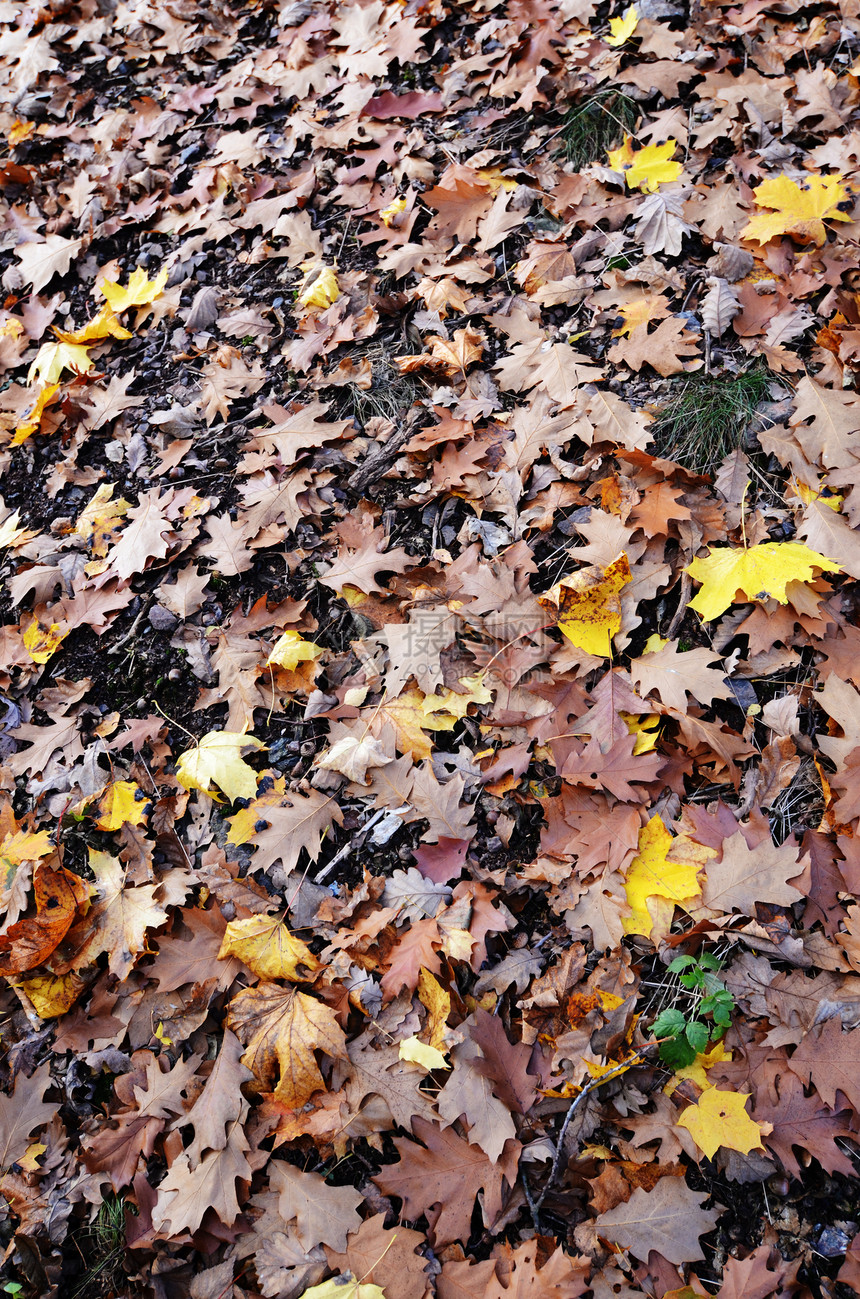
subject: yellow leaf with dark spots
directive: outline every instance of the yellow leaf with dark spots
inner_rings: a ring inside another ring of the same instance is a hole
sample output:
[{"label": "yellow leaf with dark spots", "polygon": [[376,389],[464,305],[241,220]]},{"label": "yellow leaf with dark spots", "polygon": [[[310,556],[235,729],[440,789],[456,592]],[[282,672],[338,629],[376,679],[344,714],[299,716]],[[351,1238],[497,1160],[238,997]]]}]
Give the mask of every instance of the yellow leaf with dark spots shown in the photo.
[{"label": "yellow leaf with dark spots", "polygon": [[53,623],[46,629],[42,628],[37,619],[32,617],[22,637],[23,645],[31,659],[37,663],[44,664],[51,658],[70,631],[69,627],[62,628],[59,624]]},{"label": "yellow leaf with dark spots", "polygon": [[595,656],[608,657],[611,653],[611,638],[621,629],[621,613],[620,592],[631,579],[630,567],[626,554],[622,553],[608,568],[585,568],[565,578],[542,597],[539,602],[545,607],[558,606],[557,625],[567,639],[579,648]]},{"label": "yellow leaf with dark spots", "polygon": [[137,825],[144,819],[146,799],[138,799],[139,788],[134,781],[116,781],[109,785],[98,801],[99,816],[96,823],[99,828],[110,831],[118,830],[125,824]]},{"label": "yellow leaf with dark spots", "polygon": [[785,175],[767,180],[753,190],[756,206],[772,211],[756,213],[741,233],[740,239],[754,240],[762,245],[782,235],[790,235],[801,243],[825,244],[827,234],[825,221],[851,221],[850,213],[841,211],[838,205],[850,198],[839,175],[810,175],[801,185]]}]

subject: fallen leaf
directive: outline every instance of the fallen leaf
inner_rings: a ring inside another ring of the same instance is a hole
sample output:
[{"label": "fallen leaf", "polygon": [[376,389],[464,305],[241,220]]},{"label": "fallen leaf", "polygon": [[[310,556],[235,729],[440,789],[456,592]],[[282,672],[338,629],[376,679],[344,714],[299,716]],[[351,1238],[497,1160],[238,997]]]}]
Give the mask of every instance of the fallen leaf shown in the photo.
[{"label": "fallen leaf", "polygon": [[303,639],[301,634],[289,628],[279,638],[275,644],[266,661],[268,666],[273,664],[294,672],[300,662],[312,661],[318,658],[323,652],[323,648],[314,642]]},{"label": "fallen leaf", "polygon": [[228,922],[218,956],[219,961],[232,957],[242,961],[259,978],[264,980],[285,979],[301,981],[309,981],[321,967],[317,959],[303,941],[296,937],[281,920],[267,916],[253,916]]},{"label": "fallen leaf", "polygon": [[468,1227],[479,1191],[483,1190],[482,1215],[485,1222],[490,1222],[501,1209],[504,1180],[510,1187],[514,1185],[520,1148],[519,1141],[508,1141],[499,1162],[492,1164],[483,1151],[464,1141],[451,1129],[442,1129],[417,1117],[412,1127],[424,1146],[412,1140],[395,1138],[394,1143],[401,1158],[397,1164],[387,1166],[373,1180],[384,1193],[398,1195],[403,1202],[404,1214],[413,1219],[425,1214],[430,1224],[431,1237],[438,1246],[458,1239]]},{"label": "fallen leaf", "polygon": [[596,1221],[597,1233],[622,1248],[630,1250],[636,1258],[646,1262],[651,1251],[657,1251],[671,1262],[679,1265],[700,1260],[705,1256],[698,1241],[715,1227],[719,1214],[714,1210],[705,1210],[700,1206],[709,1197],[707,1192],[694,1192],[682,1180],[674,1177],[662,1177],[651,1192],[638,1187],[628,1201],[599,1216]]},{"label": "fallen leaf", "polygon": [[747,1154],[752,1150],[762,1148],[762,1128],[749,1117],[745,1106],[749,1097],[738,1093],[720,1090],[712,1085],[705,1089],[697,1102],[687,1107],[677,1120],[678,1126],[686,1128],[691,1134],[697,1145],[708,1158],[713,1158],[719,1148],[723,1147]]},{"label": "fallen leaf", "polygon": [[653,816],[640,831],[638,853],[627,869],[625,891],[632,914],[622,920],[624,932],[650,937],[656,918],[661,935],[667,933],[676,905],[684,909],[684,904],[699,896],[700,890],[698,879],[699,864],[694,860],[687,862],[667,859],[667,853],[675,841],[659,816]]},{"label": "fallen leaf", "polygon": [[711,621],[735,603],[738,595],[744,600],[763,600],[772,598],[783,604],[788,603],[787,584],[794,581],[806,582],[812,579],[815,569],[824,572],[839,572],[841,565],[798,542],[765,542],[750,547],[737,549],[729,547],[711,550],[707,556],[694,559],[686,570],[703,588],[688,606],[697,611],[705,621]]},{"label": "fallen leaf", "polygon": [[[682,172],[682,163],[670,161],[678,146],[677,141],[671,139],[662,144],[650,144],[634,151],[631,136],[627,135],[622,145],[608,153],[608,165],[613,170],[623,174],[628,188],[641,189],[647,193],[653,193],[661,184],[676,181]],[[636,13],[635,7],[630,6],[621,22],[629,21],[630,15]]]},{"label": "fallen leaf", "polygon": [[257,787],[257,775],[240,756],[243,749],[262,750],[265,746],[253,736],[227,731],[211,731],[204,735],[195,747],[186,751],[178,760],[176,766],[177,779],[187,789],[197,789],[214,797],[211,793],[212,783],[218,785],[232,802],[239,798],[253,798]]},{"label": "fallen leaf", "polygon": [[332,305],[340,296],[340,289],[335,271],[330,267],[314,264],[302,267],[306,271],[305,280],[297,298],[299,305],[308,309],[325,309]]},{"label": "fallen leaf", "polygon": [[42,417],[45,410],[54,400],[59,390],[59,383],[46,383],[40,389],[31,408],[18,425],[11,441],[10,445],[20,445],[40,429]]},{"label": "fallen leaf", "polygon": [[246,1047],[242,1060],[254,1073],[262,1088],[273,1092],[274,1098],[290,1108],[299,1110],[324,1083],[314,1054],[317,1049],[333,1057],[343,1057],[345,1053],[345,1037],[331,1009],[316,998],[290,988],[264,982],[258,987],[241,992],[229,1003],[228,1024]]},{"label": "fallen leaf", "polygon": [[754,240],[762,245],[783,234],[793,235],[800,243],[824,244],[827,236],[825,221],[850,221],[850,215],[838,207],[849,198],[839,175],[822,176],[812,174],[805,178],[802,185],[785,175],[767,179],[752,191],[758,207],[772,209],[770,213],[756,213],[739,236],[744,239]]},{"label": "fallen leaf", "polygon": [[115,781],[108,785],[98,802],[99,815],[95,824],[101,829],[111,831],[119,830],[124,824],[138,825],[144,820],[147,803],[146,797],[139,797],[142,793],[134,781]]},{"label": "fallen leaf", "polygon": [[541,598],[541,603],[548,608],[554,606],[558,608],[558,626],[567,639],[579,648],[592,655],[607,657],[611,655],[611,639],[621,628],[620,592],[631,579],[630,564],[624,553],[606,568],[584,568],[561,581]]},{"label": "fallen leaf", "polygon": [[635,6],[631,4],[621,17],[609,19],[610,34],[606,39],[608,46],[617,47],[624,44],[636,30],[639,20],[639,15]]},{"label": "fallen leaf", "polygon": [[163,269],[153,280],[149,280],[146,271],[139,266],[131,273],[127,286],[123,287],[117,281],[103,280],[99,287],[109,306],[115,314],[133,307],[150,305],[163,293],[168,279],[168,269]]}]

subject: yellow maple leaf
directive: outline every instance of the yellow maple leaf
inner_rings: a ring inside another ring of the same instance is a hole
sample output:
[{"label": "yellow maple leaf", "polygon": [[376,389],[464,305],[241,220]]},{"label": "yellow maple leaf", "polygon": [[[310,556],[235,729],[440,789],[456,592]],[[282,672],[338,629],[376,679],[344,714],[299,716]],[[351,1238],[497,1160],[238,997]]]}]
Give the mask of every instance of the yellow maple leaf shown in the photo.
[{"label": "yellow maple leaf", "polygon": [[78,374],[87,374],[93,369],[95,362],[89,357],[86,346],[59,341],[46,343],[41,346],[28,372],[27,379],[28,384],[32,384],[36,376],[43,385],[56,384],[66,369]]},{"label": "yellow maple leaf", "polygon": [[198,789],[216,799],[211,789],[213,783],[219,786],[231,802],[239,798],[254,798],[257,785],[257,773],[242,759],[240,751],[244,748],[261,749],[265,748],[261,741],[244,733],[224,731],[211,731],[202,737],[197,745],[183,754],[176,764],[176,777],[186,789]]},{"label": "yellow maple leaf", "polygon": [[445,710],[425,711],[426,696],[417,686],[401,692],[399,696],[383,705],[385,715],[395,726],[397,748],[404,753],[410,753],[417,762],[430,758],[434,747],[427,732],[452,731],[457,719]]},{"label": "yellow maple leaf", "polygon": [[444,1041],[448,1018],[451,1010],[451,994],[445,990],[434,976],[422,966],[419,972],[417,991],[418,998],[428,1011],[428,1017],[425,1027],[427,1036],[431,1045],[440,1047]]},{"label": "yellow maple leaf", "polygon": [[40,388],[33,404],[18,426],[12,439],[11,445],[20,445],[40,429],[42,416],[46,407],[52,403],[59,389],[60,385],[56,383],[45,384]]},{"label": "yellow maple leaf", "polygon": [[107,787],[97,804],[100,814],[96,822],[99,828],[110,831],[118,830],[125,824],[137,825],[143,820],[146,800],[138,798],[139,788],[134,781],[115,781]]},{"label": "yellow maple leaf", "polygon": [[773,209],[768,213],[756,213],[739,236],[743,239],[754,240],[762,246],[780,235],[790,235],[802,243],[824,244],[827,236],[824,220],[850,221],[852,217],[837,206],[849,198],[839,175],[821,176],[811,174],[802,186],[785,175],[775,178],[770,178],[754,189],[753,193],[757,207]]},{"label": "yellow maple leaf", "polygon": [[111,500],[115,485],[111,483],[102,483],[79,515],[75,524],[74,535],[82,538],[89,543],[92,554],[106,556],[111,536],[119,528],[122,519],[130,507],[130,503],[123,498]]},{"label": "yellow maple leaf", "polygon": [[385,208],[379,211],[379,215],[383,223],[387,227],[391,227],[397,217],[405,210],[407,202],[406,197],[402,197],[395,200]]},{"label": "yellow maple leaf", "polygon": [[96,316],[76,331],[64,331],[52,326],[54,334],[60,341],[71,344],[91,344],[109,337],[120,339],[132,338],[132,332],[125,328],[118,319],[109,303],[105,303]]},{"label": "yellow maple leaf", "polygon": [[606,1065],[583,1059],[583,1063],[592,1080],[620,1076],[630,1068],[632,1064],[610,1060]]},{"label": "yellow maple leaf", "polygon": [[697,1103],[689,1106],[677,1120],[677,1126],[687,1128],[697,1145],[708,1158],[712,1158],[721,1146],[746,1154],[755,1149],[761,1149],[763,1129],[749,1117],[745,1107],[748,1096],[739,1093],[722,1091],[712,1086],[705,1090]]},{"label": "yellow maple leaf", "polygon": [[50,854],[56,849],[49,831],[43,830],[32,832],[19,830],[14,833],[7,834],[0,847],[0,857],[7,863],[19,864],[25,861],[35,861]]},{"label": "yellow maple leaf", "polygon": [[37,1142],[33,1142],[27,1148],[23,1156],[19,1157],[16,1162],[25,1172],[36,1172],[40,1171],[40,1166],[38,1162],[39,1157],[47,1150],[47,1146],[43,1143]]},{"label": "yellow maple leaf", "polygon": [[622,921],[625,933],[651,937],[655,921],[660,930],[668,929],[676,905],[680,906],[699,896],[700,888],[697,878],[699,867],[695,861],[685,862],[667,860],[667,854],[676,842],[658,815],[651,818],[639,832],[638,852],[628,868],[626,879],[626,895],[632,914]]},{"label": "yellow maple leaf", "polygon": [[498,167],[477,170],[477,174],[481,181],[487,185],[491,193],[495,195],[500,189],[509,192],[516,190],[518,182],[511,177],[506,177]]},{"label": "yellow maple leaf", "polygon": [[340,289],[335,271],[331,268],[315,263],[302,263],[302,269],[306,272],[302,287],[297,297],[298,305],[308,309],[324,309],[332,305],[340,295]]},{"label": "yellow maple leaf", "polygon": [[69,626],[61,627],[58,623],[53,623],[46,629],[39,624],[38,620],[34,617],[30,621],[22,637],[23,645],[31,659],[37,663],[44,664],[51,658],[70,631]]},{"label": "yellow maple leaf", "polygon": [[629,303],[620,305],[617,312],[623,318],[623,324],[612,332],[612,338],[625,336],[629,337],[636,328],[642,325],[646,325],[658,319],[661,314],[665,314],[665,301],[650,299],[643,296]]},{"label": "yellow maple leaf", "polygon": [[356,1280],[350,1273],[334,1277],[321,1284],[311,1287],[303,1292],[299,1299],[386,1299],[385,1293],[381,1286]]},{"label": "yellow maple leaf", "polygon": [[654,750],[659,737],[658,732],[660,718],[659,714],[653,714],[638,715],[619,710],[619,717],[624,721],[629,733],[636,736],[633,752],[634,756]]},{"label": "yellow maple leaf", "polygon": [[732,1052],[726,1049],[724,1041],[720,1040],[708,1050],[697,1054],[692,1064],[682,1068],[676,1069],[672,1077],[663,1089],[667,1095],[671,1096],[681,1082],[688,1079],[703,1091],[708,1087],[707,1070],[722,1062],[732,1060]]},{"label": "yellow maple leaf", "polygon": [[60,1016],[67,1012],[87,985],[87,981],[73,971],[60,975],[42,975],[22,980],[8,980],[13,986],[22,990],[29,999],[40,1019],[48,1019]]},{"label": "yellow maple leaf", "polygon": [[841,512],[841,506],[844,499],[843,495],[835,493],[825,496],[822,489],[816,489],[799,481],[793,481],[792,486],[795,492],[805,505],[809,505],[816,501],[824,507],[830,508],[837,513]]},{"label": "yellow maple leaf", "polygon": [[739,592],[742,601],[775,599],[782,604],[787,604],[786,585],[792,581],[808,582],[816,569],[825,572],[840,572],[842,565],[797,542],[768,542],[741,549],[726,547],[713,550],[705,558],[695,558],[686,570],[694,579],[702,584],[702,588],[689,605],[706,621],[714,619],[734,603]]},{"label": "yellow maple leaf", "polygon": [[20,513],[17,509],[7,517],[0,526],[0,549],[12,546],[16,548],[39,535],[38,530],[30,530],[20,526]]},{"label": "yellow maple leaf", "polygon": [[149,305],[163,293],[168,277],[168,269],[164,269],[153,280],[149,280],[145,270],[139,267],[132,272],[126,287],[122,287],[119,282],[106,280],[102,282],[100,289],[114,313],[118,313],[132,307]]},{"label": "yellow maple leaf", "polygon": [[[238,958],[258,977],[265,980],[286,979],[296,981],[309,981],[321,967],[320,963],[304,942],[293,935],[288,928],[278,917],[257,915],[228,922],[217,959]],[[300,973],[301,968],[308,972]]]},{"label": "yellow maple leaf", "polygon": [[472,677],[459,679],[466,689],[462,694],[449,689],[439,694],[426,695],[417,686],[405,690],[395,699],[383,705],[385,714],[393,723],[397,732],[397,745],[401,752],[410,752],[417,762],[431,757],[432,744],[426,732],[448,732],[454,729],[456,723],[467,714],[470,703],[489,703],[493,694],[484,686],[482,674]]},{"label": "yellow maple leaf", "polygon": [[16,118],[12,123],[7,134],[7,138],[10,148],[14,149],[19,144],[30,137],[36,129],[36,123],[32,121],[22,120]]},{"label": "yellow maple leaf", "polygon": [[422,1041],[416,1035],[400,1040],[398,1055],[400,1060],[417,1064],[429,1071],[438,1068],[447,1069],[451,1067],[442,1051],[437,1048]]},{"label": "yellow maple leaf", "polygon": [[479,673],[474,676],[459,678],[460,684],[465,687],[464,692],[458,692],[448,689],[439,694],[425,695],[422,710],[425,716],[429,716],[444,713],[458,720],[467,715],[469,704],[484,704],[492,701],[492,693],[484,684],[483,673]]},{"label": "yellow maple leaf", "polygon": [[610,35],[606,37],[606,43],[614,48],[623,45],[635,31],[639,20],[639,15],[635,6],[631,5],[621,17],[609,19]]},{"label": "yellow maple leaf", "polygon": [[227,1024],[246,1046],[242,1060],[255,1074],[263,1090],[273,1091],[273,1099],[291,1109],[300,1109],[315,1091],[325,1088],[315,1052],[322,1051],[331,1057],[344,1058],[346,1054],[345,1034],[338,1024],[334,1010],[314,997],[293,988],[271,983],[262,983],[257,987],[244,990],[233,998],[228,1009]]},{"label": "yellow maple leaf", "polygon": [[669,643],[668,639],[661,637],[658,633],[653,633],[646,641],[642,651],[643,655],[658,652],[662,649]]},{"label": "yellow maple leaf", "polygon": [[630,565],[624,552],[606,568],[585,568],[565,578],[542,597],[540,603],[546,607],[555,603],[558,607],[558,626],[567,639],[579,648],[596,656],[608,657],[611,653],[611,639],[621,628],[620,592],[631,579]]},{"label": "yellow maple leaf", "polygon": [[640,189],[647,193],[653,193],[661,184],[677,180],[682,172],[682,163],[670,161],[677,147],[677,141],[671,139],[662,144],[648,145],[635,152],[632,147],[632,137],[626,136],[623,145],[608,153],[609,166],[615,171],[623,173],[628,187]]},{"label": "yellow maple leaf", "polygon": [[323,647],[314,642],[303,639],[300,633],[293,630],[288,630],[283,633],[275,644],[266,661],[267,665],[276,665],[294,672],[300,662],[316,660],[323,652]]}]

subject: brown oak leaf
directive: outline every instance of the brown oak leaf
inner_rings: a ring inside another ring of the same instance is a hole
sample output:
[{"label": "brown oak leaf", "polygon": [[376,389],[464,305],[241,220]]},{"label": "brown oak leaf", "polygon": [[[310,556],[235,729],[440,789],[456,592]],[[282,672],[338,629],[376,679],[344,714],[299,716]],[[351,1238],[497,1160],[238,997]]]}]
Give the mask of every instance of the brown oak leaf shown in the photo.
[{"label": "brown oak leaf", "polygon": [[503,1208],[505,1182],[510,1188],[515,1184],[521,1147],[518,1141],[508,1140],[498,1162],[493,1165],[483,1150],[464,1141],[450,1128],[444,1129],[417,1117],[412,1127],[424,1146],[408,1139],[395,1138],[394,1143],[401,1157],[399,1164],[387,1166],[382,1173],[372,1179],[384,1193],[400,1196],[406,1217],[414,1219],[425,1213],[430,1225],[430,1237],[437,1247],[468,1235],[472,1213],[477,1195],[483,1189],[482,1218],[488,1227]]}]

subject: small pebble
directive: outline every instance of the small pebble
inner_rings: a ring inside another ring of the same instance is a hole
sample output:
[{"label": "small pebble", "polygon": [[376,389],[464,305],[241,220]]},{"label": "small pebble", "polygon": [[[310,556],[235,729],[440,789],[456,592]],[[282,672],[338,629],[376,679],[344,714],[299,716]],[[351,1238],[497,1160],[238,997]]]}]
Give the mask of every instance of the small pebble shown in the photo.
[{"label": "small pebble", "polygon": [[149,611],[148,620],[153,628],[158,631],[171,631],[177,626],[179,619],[175,614],[163,606],[157,604]]}]

